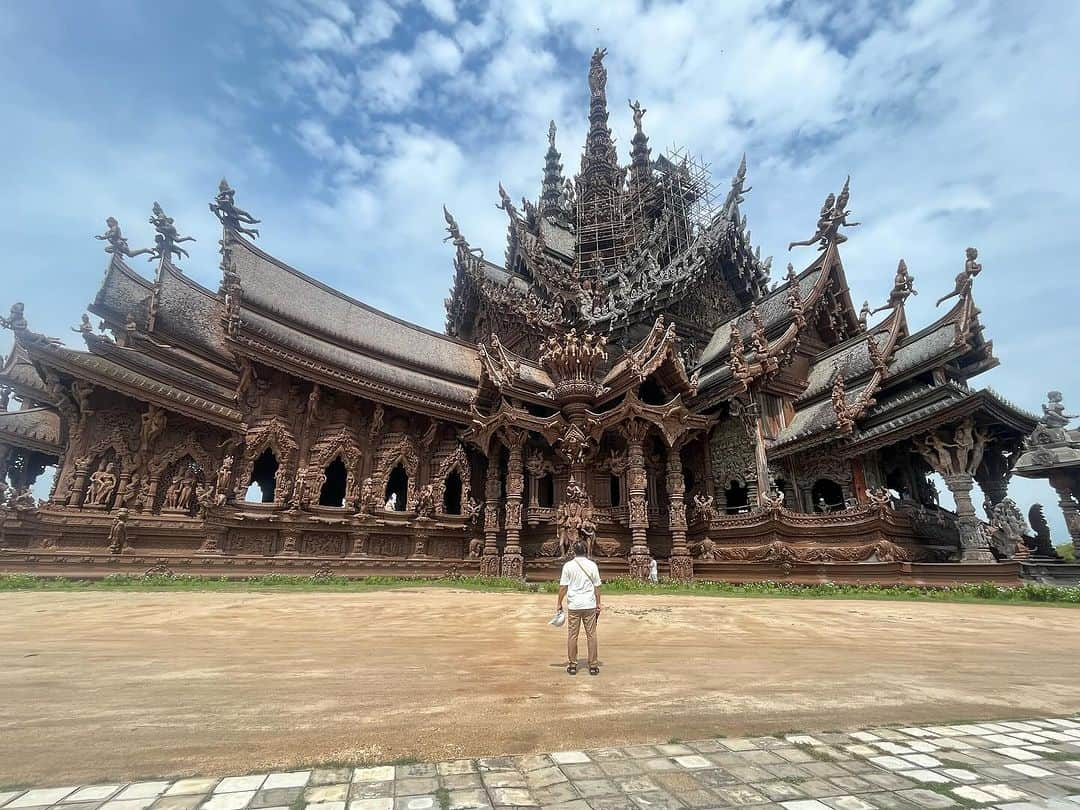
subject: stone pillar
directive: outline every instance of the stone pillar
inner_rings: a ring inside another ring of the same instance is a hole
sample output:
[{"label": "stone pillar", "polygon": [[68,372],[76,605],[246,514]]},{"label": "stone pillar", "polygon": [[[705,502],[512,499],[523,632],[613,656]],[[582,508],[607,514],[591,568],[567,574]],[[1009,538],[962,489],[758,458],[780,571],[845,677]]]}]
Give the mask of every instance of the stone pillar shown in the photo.
[{"label": "stone pillar", "polygon": [[670,562],[670,572],[673,579],[684,581],[693,580],[693,561],[686,542],[686,530],[687,526],[685,497],[685,483],[681,458],[681,441],[676,441],[668,450],[666,484],[669,497],[669,524],[672,535],[672,548]]},{"label": "stone pillar", "polygon": [[523,577],[523,557],[520,542],[520,534],[522,523],[522,499],[524,486],[523,463],[523,448],[525,437],[525,431],[510,429],[504,431],[508,452],[507,483],[505,518],[506,541],[501,561],[500,570],[502,577],[519,578]]},{"label": "stone pillar", "polygon": [[497,541],[499,529],[500,490],[499,473],[499,456],[502,448],[496,441],[489,450],[485,483],[485,502],[483,510],[483,530],[485,539],[480,570],[482,576],[498,576],[500,572],[500,565]]},{"label": "stone pillar", "polygon": [[1057,475],[1051,475],[1049,481],[1059,498],[1058,504],[1063,514],[1067,530],[1077,555],[1077,559],[1080,559],[1080,510],[1076,498],[1077,491],[1074,487],[1074,482],[1065,476]]},{"label": "stone pillar", "polygon": [[981,523],[976,515],[971,499],[971,493],[974,483],[973,476],[969,473],[953,473],[943,475],[944,480],[955,500],[960,538],[960,562],[991,563],[995,561]]},{"label": "stone pillar", "polygon": [[629,558],[630,576],[639,579],[648,579],[652,560],[647,541],[648,520],[647,503],[647,480],[644,457],[643,443],[648,431],[648,423],[632,418],[626,425],[625,429],[628,446],[627,468],[629,517],[629,525],[631,532],[631,548]]}]

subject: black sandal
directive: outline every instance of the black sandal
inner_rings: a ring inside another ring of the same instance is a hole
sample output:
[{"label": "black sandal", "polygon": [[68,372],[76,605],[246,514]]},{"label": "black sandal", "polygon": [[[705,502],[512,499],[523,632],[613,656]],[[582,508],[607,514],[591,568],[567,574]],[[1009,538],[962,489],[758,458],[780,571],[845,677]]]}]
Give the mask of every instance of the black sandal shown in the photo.
[{"label": "black sandal", "polygon": [[569,675],[577,675],[577,667],[576,663],[572,663],[567,665],[566,670]]},{"label": "black sandal", "polygon": [[593,666],[589,668],[589,674],[593,676],[598,676],[600,671],[599,667]]}]

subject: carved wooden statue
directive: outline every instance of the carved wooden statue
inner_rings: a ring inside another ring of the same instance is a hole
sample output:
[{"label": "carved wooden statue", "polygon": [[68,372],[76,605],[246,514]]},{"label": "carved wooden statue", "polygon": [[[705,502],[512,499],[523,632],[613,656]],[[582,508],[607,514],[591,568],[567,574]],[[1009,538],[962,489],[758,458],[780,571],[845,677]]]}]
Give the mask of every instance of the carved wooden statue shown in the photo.
[{"label": "carved wooden statue", "polygon": [[117,485],[117,476],[115,472],[115,464],[110,462],[102,469],[97,470],[91,475],[86,500],[89,505],[105,506]]}]

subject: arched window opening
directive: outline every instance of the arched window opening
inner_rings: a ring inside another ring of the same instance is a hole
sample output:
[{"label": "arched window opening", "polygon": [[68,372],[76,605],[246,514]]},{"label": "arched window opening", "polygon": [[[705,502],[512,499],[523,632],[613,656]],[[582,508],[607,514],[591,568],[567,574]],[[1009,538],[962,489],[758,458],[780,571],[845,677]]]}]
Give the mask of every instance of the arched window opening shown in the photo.
[{"label": "arched window opening", "polygon": [[347,468],[341,458],[337,455],[325,469],[325,480],[320,491],[319,502],[320,506],[340,507],[344,506],[344,502],[348,476]]},{"label": "arched window opening", "polygon": [[[255,501],[254,495],[260,496],[256,502],[271,503],[275,501],[275,490],[276,482],[275,477],[279,468],[279,463],[272,449],[268,447],[256,460],[253,466],[251,478],[248,483],[249,488],[245,497],[245,501]],[[254,493],[251,487],[252,483],[259,488]]]},{"label": "arched window opening", "polygon": [[811,490],[812,506],[814,512],[829,512],[844,509],[844,495],[841,485],[830,479],[823,479],[816,480]]},{"label": "arched window opening", "polygon": [[461,477],[456,467],[450,471],[445,480],[443,496],[443,513],[448,514],[459,515],[462,511],[462,499],[463,485]]},{"label": "arched window opening", "polygon": [[408,475],[402,464],[398,463],[391,471],[388,477],[385,492],[385,508],[390,511],[402,511],[406,509],[408,485]]},{"label": "arched window opening", "polygon": [[609,476],[609,483],[610,503],[612,507],[620,506],[622,502],[621,480],[619,476],[613,474]]},{"label": "arched window opening", "polygon": [[537,479],[537,505],[544,508],[550,508],[554,506],[554,496],[555,492],[554,477],[550,472]]},{"label": "arched window opening", "polygon": [[747,511],[749,504],[749,495],[747,486],[736,481],[731,481],[729,485],[725,490],[726,513],[730,514],[734,514]]}]

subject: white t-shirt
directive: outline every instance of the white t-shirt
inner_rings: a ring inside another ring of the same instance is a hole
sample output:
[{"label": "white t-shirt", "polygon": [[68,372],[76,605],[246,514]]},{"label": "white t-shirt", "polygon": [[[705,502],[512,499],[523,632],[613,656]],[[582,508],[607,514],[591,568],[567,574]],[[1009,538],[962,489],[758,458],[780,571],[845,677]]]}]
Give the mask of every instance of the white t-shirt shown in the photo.
[{"label": "white t-shirt", "polygon": [[560,580],[560,586],[567,586],[567,609],[572,610],[585,610],[597,608],[594,588],[602,585],[598,567],[595,562],[583,557],[575,557],[564,564]]}]

